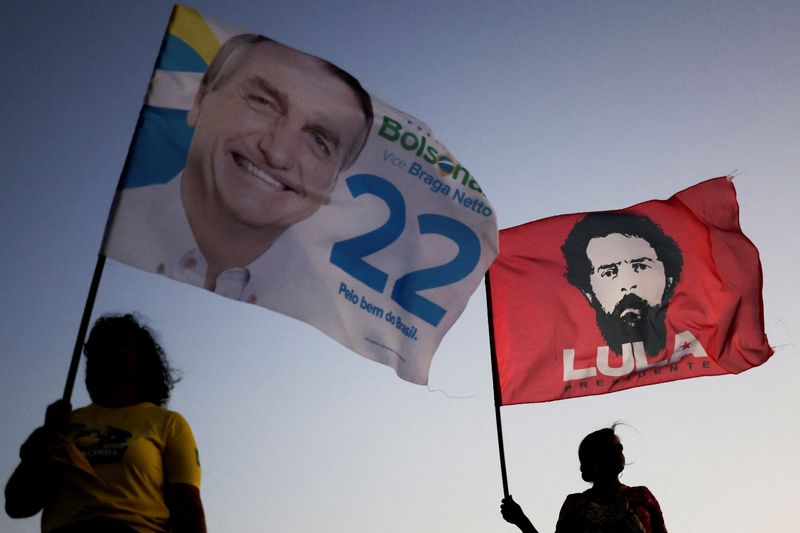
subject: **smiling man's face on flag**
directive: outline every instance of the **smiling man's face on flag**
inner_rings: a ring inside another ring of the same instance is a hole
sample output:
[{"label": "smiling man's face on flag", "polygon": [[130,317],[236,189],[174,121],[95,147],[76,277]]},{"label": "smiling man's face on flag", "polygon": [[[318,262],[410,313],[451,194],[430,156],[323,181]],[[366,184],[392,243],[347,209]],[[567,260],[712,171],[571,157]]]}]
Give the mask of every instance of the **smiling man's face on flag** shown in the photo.
[{"label": "smiling man's face on flag", "polygon": [[365,117],[356,94],[319,59],[271,41],[262,41],[250,45],[242,52],[227,57],[218,78],[201,87],[188,117],[189,125],[195,128],[184,175],[187,181],[200,182],[217,210],[239,223],[255,228],[275,226],[284,228],[308,217],[328,201],[339,171],[350,157],[365,126]]}]

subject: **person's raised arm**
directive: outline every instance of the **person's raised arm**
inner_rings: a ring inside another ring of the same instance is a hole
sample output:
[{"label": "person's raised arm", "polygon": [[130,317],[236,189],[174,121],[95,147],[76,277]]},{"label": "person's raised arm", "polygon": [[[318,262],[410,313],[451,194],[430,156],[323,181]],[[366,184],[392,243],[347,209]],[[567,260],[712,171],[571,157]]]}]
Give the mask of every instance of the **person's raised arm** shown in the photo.
[{"label": "person's raised arm", "polygon": [[539,533],[517,503],[513,499],[510,495],[501,501],[501,515],[506,521],[515,525],[524,533]]}]

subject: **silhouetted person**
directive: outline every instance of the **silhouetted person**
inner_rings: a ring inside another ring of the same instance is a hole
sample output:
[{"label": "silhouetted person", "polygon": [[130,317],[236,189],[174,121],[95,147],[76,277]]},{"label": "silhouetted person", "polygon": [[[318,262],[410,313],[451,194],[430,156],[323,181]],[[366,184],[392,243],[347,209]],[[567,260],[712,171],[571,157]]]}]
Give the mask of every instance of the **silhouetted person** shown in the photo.
[{"label": "silhouetted person", "polygon": [[[585,481],[592,483],[592,487],[584,492],[568,495],[562,506],[556,528],[556,533],[667,533],[659,503],[645,486],[629,487],[620,483],[619,476],[625,465],[623,446],[611,427],[599,430],[587,435],[580,444],[578,452],[582,477]],[[505,520],[518,526],[523,533],[539,533],[512,497],[502,499],[501,512]]]},{"label": "silhouetted person", "polygon": [[195,440],[188,424],[180,414],[164,408],[176,380],[161,348],[148,328],[140,324],[132,314],[100,317],[95,324],[84,347],[86,358],[86,385],[92,404],[72,412],[68,402],[58,401],[48,407],[44,426],[34,431],[20,449],[21,462],[5,486],[6,512],[13,518],[30,517],[42,510],[42,532],[47,533],[205,533],[206,527],[200,492],[200,468]]}]

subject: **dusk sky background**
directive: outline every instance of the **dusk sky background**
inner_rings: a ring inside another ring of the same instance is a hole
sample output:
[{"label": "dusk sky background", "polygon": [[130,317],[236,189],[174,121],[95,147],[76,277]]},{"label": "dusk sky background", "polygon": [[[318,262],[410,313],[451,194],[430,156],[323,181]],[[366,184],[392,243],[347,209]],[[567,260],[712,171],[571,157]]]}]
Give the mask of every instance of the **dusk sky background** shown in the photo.
[{"label": "dusk sky background", "polygon": [[[800,476],[800,347],[800,245],[800,3],[788,1],[551,1],[264,2],[199,0],[188,5],[213,18],[258,32],[325,58],[353,73],[373,95],[427,123],[480,183],[497,212],[501,229],[556,214],[620,208],[673,193],[708,178],[735,173],[743,229],[760,251],[763,265],[766,332],[777,353],[764,365],[739,375],[693,379],[580,399],[502,408],[510,490],[542,533],[552,531],[565,495],[587,489],[578,472],[577,445],[585,434],[618,421],[628,463],[621,481],[647,485],[660,501],[669,531],[685,533],[798,532],[796,484]],[[156,331],[182,376],[169,405],[189,419],[199,443],[203,472],[202,494],[210,532],[514,532],[498,513],[502,493],[495,426],[485,295],[481,286],[434,356],[428,387],[405,383],[391,369],[356,355],[305,323],[108,261],[93,314],[137,310]],[[159,0],[136,1],[3,2],[0,11],[1,68],[0,151],[3,306],[0,310],[0,397],[0,478],[7,479],[17,464],[19,445],[42,420],[46,405],[60,397],[110,205],[173,4]],[[12,520],[2,515],[0,532],[38,532],[40,519]],[[88,403],[81,370],[72,403]]]}]

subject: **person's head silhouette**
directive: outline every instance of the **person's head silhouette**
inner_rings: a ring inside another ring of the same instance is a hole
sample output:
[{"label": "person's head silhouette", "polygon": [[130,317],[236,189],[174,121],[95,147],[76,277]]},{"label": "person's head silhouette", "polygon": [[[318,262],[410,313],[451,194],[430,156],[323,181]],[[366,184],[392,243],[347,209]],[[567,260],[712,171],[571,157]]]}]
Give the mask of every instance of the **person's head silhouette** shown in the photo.
[{"label": "person's head silhouette", "polygon": [[151,330],[139,322],[133,314],[123,315],[104,315],[97,320],[84,347],[86,358],[86,387],[93,402],[109,407],[117,407],[121,405],[148,402],[163,406],[167,403],[172,388],[177,380],[173,374],[161,346],[157,343]]},{"label": "person's head silhouette", "polygon": [[583,480],[591,483],[616,480],[625,467],[625,458],[623,452],[623,447],[612,426],[588,434],[580,443],[578,452],[580,463],[580,469]]}]

